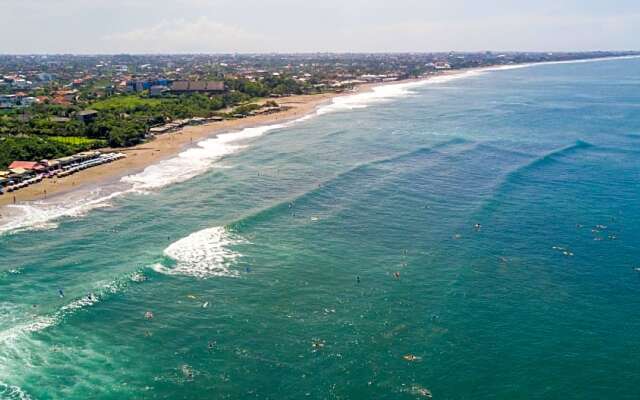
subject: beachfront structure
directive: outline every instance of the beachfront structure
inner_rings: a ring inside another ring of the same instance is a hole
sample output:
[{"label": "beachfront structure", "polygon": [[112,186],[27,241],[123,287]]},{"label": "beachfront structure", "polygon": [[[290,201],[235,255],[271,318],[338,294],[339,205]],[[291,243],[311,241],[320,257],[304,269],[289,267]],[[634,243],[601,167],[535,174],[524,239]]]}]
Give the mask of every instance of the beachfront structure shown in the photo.
[{"label": "beachfront structure", "polygon": [[13,161],[9,166],[9,170],[13,172],[19,170],[39,172],[46,170],[46,167],[42,165],[38,162],[26,161]]},{"label": "beachfront structure", "polygon": [[171,85],[170,90],[174,93],[219,93],[225,91],[225,86],[224,82],[220,81],[174,81]]},{"label": "beachfront structure", "polygon": [[124,158],[126,156],[121,153],[111,153],[103,154],[98,151],[87,151],[70,156],[54,160],[43,160],[39,162],[25,161],[14,161],[10,166],[9,171],[0,171],[0,194],[3,194],[5,187],[7,192],[12,192],[41,181],[45,178],[62,177],[68,176],[82,170]]},{"label": "beachfront structure", "polygon": [[197,117],[186,119],[177,120],[163,125],[153,127],[148,130],[151,136],[159,135],[167,133],[174,132],[188,125],[200,125],[209,122],[216,122],[224,120],[224,118],[217,116],[213,116],[207,118]]},{"label": "beachfront structure", "polygon": [[3,187],[8,186],[10,181],[9,177],[11,173],[10,171],[0,170],[0,189]]}]

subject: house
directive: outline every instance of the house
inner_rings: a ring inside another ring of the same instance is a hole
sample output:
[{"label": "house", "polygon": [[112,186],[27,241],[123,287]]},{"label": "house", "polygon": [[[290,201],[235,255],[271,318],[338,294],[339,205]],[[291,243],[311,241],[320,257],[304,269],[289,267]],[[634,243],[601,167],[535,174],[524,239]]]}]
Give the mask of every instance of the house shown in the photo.
[{"label": "house", "polygon": [[89,123],[95,121],[99,113],[95,110],[84,110],[76,113],[76,119],[84,123]]},{"label": "house", "polygon": [[66,105],[71,103],[71,102],[75,101],[78,94],[78,90],[62,90],[54,93],[54,98],[53,103],[56,104]]},{"label": "house", "polygon": [[40,164],[46,167],[47,171],[55,171],[60,169],[61,165],[59,161],[55,160],[42,160],[41,159]]},{"label": "house", "polygon": [[[9,181],[10,181],[9,177],[11,174],[11,172],[9,171],[0,170],[0,188],[4,187],[9,185]],[[1,190],[0,192],[1,194]]]},{"label": "house", "polygon": [[170,88],[172,92],[177,93],[202,93],[225,92],[225,86],[224,82],[220,81],[174,81]]},{"label": "house", "polygon": [[9,170],[14,172],[23,170],[26,171],[43,172],[47,168],[38,162],[26,161],[13,161],[9,166]]},{"label": "house", "polygon": [[160,85],[154,85],[149,88],[149,95],[152,97],[156,97],[160,96],[165,92],[169,90],[166,86]]}]

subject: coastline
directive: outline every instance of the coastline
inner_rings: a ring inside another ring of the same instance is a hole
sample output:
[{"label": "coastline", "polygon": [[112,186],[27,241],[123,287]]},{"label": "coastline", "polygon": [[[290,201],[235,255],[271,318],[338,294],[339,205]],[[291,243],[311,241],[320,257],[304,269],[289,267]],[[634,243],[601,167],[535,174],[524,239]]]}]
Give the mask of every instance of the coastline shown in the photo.
[{"label": "coastline", "polygon": [[[331,93],[312,95],[304,95],[292,96],[280,99],[278,104],[292,108],[273,114],[252,116],[247,118],[208,123],[203,125],[187,126],[175,132],[160,135],[150,141],[129,148],[101,149],[125,153],[127,157],[117,161],[81,171],[73,175],[62,178],[46,179],[41,182],[12,193],[6,193],[0,197],[0,208],[14,203],[19,204],[48,199],[90,186],[103,184],[115,181],[125,176],[140,172],[149,166],[176,155],[194,143],[214,136],[218,134],[247,128],[281,123],[300,118],[313,112],[322,104],[336,97],[353,94],[351,91],[346,93]],[[371,90],[376,85],[364,85],[358,88],[358,92],[364,90]]]},{"label": "coastline", "polygon": [[150,141],[127,148],[105,148],[99,150],[125,153],[127,157],[120,160],[81,171],[67,177],[48,179],[17,191],[0,196],[0,222],[3,218],[3,209],[13,204],[20,205],[46,200],[58,199],[72,192],[115,182],[126,176],[133,175],[143,171],[148,167],[175,156],[199,141],[214,137],[220,134],[249,128],[265,126],[289,122],[312,114],[321,106],[339,97],[346,97],[370,92],[379,87],[391,85],[400,85],[426,81],[439,77],[463,74],[476,69],[446,70],[426,77],[384,82],[369,83],[356,86],[354,91],[337,92],[308,95],[296,95],[278,99],[278,104],[289,108],[278,113],[252,116],[241,119],[226,120],[181,128],[177,131],[160,135]]},{"label": "coastline", "polygon": [[[296,95],[276,100],[282,106],[289,106],[287,110],[272,114],[251,116],[241,119],[227,120],[185,127],[175,132],[160,135],[150,141],[128,148],[102,149],[102,150],[126,153],[127,157],[117,161],[81,171],[73,175],[62,178],[46,179],[41,182],[11,193],[6,193],[0,197],[0,220],[2,220],[2,210],[7,206],[13,204],[24,204],[60,197],[71,192],[114,182],[126,176],[141,172],[150,166],[177,155],[191,145],[205,139],[214,137],[219,134],[250,128],[289,122],[312,114],[322,105],[338,97],[351,96],[370,92],[381,86],[410,84],[429,81],[435,78],[501,69],[500,65],[474,68],[446,70],[425,77],[386,82],[369,83],[356,86],[354,91],[308,95]],[[510,65],[503,69],[524,68],[532,66],[560,63],[568,63],[602,61],[626,58],[640,58],[640,56],[630,56],[595,59],[573,60],[556,62]]]}]

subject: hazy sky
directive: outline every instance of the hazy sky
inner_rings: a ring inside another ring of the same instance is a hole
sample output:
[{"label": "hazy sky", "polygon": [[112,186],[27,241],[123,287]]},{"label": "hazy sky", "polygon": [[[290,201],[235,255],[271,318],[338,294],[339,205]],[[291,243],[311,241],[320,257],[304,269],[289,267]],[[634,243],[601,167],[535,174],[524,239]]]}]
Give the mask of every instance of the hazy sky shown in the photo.
[{"label": "hazy sky", "polygon": [[640,49],[640,0],[406,0],[92,0],[0,0],[0,53],[167,53],[355,51],[359,52],[477,50],[605,50]]}]

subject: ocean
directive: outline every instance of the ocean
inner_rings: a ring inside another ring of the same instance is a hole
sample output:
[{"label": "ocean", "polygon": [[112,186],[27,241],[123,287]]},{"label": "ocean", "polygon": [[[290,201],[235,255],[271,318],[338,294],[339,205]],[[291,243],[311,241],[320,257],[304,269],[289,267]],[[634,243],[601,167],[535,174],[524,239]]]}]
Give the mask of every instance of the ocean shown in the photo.
[{"label": "ocean", "polygon": [[1,210],[14,216],[0,226],[0,399],[506,399],[638,399],[640,395],[640,183],[640,58],[491,69],[419,82],[380,87],[373,92],[338,98],[302,120],[219,135],[123,180],[44,202]]}]

